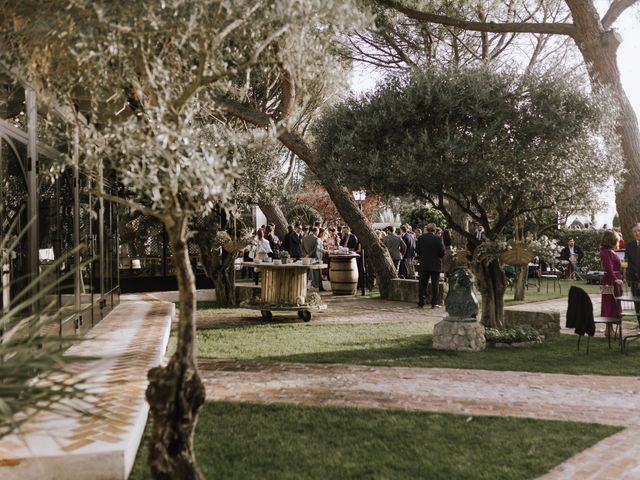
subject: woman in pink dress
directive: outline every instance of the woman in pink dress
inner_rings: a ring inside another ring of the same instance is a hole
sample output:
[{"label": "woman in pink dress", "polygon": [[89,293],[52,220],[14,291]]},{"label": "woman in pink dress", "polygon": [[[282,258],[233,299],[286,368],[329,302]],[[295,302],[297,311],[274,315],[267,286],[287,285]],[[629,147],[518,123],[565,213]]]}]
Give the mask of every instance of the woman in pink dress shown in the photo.
[{"label": "woman in pink dress", "polygon": [[[603,235],[601,242],[600,256],[602,268],[604,275],[601,281],[601,285],[613,286],[613,294],[607,293],[601,294],[601,316],[620,318],[621,314],[621,302],[614,298],[622,295],[622,285],[623,283],[620,271],[620,259],[614,251],[618,244],[619,239],[617,233],[613,231],[606,231]],[[612,325],[607,325],[606,335],[610,336],[612,333]]]}]

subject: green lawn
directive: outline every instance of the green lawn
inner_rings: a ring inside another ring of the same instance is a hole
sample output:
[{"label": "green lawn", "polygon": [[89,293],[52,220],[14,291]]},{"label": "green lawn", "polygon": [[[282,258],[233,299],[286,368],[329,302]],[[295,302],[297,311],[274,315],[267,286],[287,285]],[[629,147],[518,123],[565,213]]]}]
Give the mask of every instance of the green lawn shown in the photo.
[{"label": "green lawn", "polygon": [[[559,422],[501,417],[469,417],[456,415],[377,410],[221,403],[214,402],[203,405],[196,433],[196,456],[205,479],[403,479],[484,479],[519,480],[536,478],[564,460],[620,430],[616,427],[568,422]],[[147,464],[147,447],[140,449],[130,480],[151,479]]]},{"label": "green lawn", "polygon": [[263,325],[240,328],[218,328],[198,331],[198,356],[212,358],[253,359],[294,362],[340,363],[391,366],[460,368],[582,374],[624,375],[633,376],[640,375],[640,350],[633,344],[630,355],[622,355],[612,340],[612,350],[608,349],[606,339],[601,336],[592,339],[590,354],[586,355],[584,350],[585,338],[580,352],[576,351],[576,336],[564,335],[529,348],[491,349],[476,353],[439,351],[431,348],[431,336],[425,333],[426,326],[422,321],[396,323],[331,325],[297,324]]},{"label": "green lawn", "polygon": [[561,298],[567,298],[569,290],[571,286],[578,286],[590,294],[600,294],[600,289],[599,285],[589,285],[584,281],[559,280],[560,287],[556,286],[555,292],[551,283],[548,284],[549,290],[547,293],[547,280],[543,279],[541,283],[541,287],[539,293],[537,290],[537,282],[533,279],[529,279],[529,286],[525,292],[525,301],[513,301],[514,290],[507,288],[504,295],[505,305],[513,305],[525,303],[536,302]]}]

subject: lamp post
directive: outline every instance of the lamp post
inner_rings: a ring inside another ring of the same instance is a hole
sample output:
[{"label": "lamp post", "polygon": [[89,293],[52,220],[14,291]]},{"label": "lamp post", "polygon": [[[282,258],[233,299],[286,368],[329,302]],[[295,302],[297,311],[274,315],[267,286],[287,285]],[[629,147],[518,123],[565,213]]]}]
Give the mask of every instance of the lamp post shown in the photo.
[{"label": "lamp post", "polygon": [[[362,244],[361,245],[360,257],[361,265],[362,277],[361,290],[362,296],[366,296],[366,281],[367,283],[365,257],[364,248]],[[362,190],[358,191],[353,191],[352,194],[354,198],[358,203],[359,208],[362,213],[363,209],[362,203],[366,197],[366,192]]]}]

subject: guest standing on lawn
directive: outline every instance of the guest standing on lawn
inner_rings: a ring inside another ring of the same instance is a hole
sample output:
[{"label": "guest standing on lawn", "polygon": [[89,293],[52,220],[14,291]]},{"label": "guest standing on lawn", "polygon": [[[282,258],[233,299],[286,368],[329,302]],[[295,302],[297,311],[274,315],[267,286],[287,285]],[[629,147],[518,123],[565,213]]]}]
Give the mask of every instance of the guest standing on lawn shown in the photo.
[{"label": "guest standing on lawn", "polygon": [[[616,232],[608,230],[604,233],[601,241],[600,256],[602,268],[604,275],[601,281],[601,285],[605,286],[612,287],[613,293],[607,293],[604,288],[601,297],[601,316],[620,318],[621,314],[621,302],[614,298],[622,295],[622,279],[620,271],[620,259],[614,251],[618,244],[619,239]],[[611,325],[607,325],[606,336],[612,335]]]},{"label": "guest standing on lawn", "polygon": [[400,236],[395,234],[395,230],[392,226],[388,226],[385,230],[386,234],[382,239],[382,243],[386,246],[396,269],[398,271],[400,263],[402,260],[407,248],[405,243]]},{"label": "guest standing on lawn", "polygon": [[[632,240],[626,243],[625,254],[625,258],[628,264],[626,272],[627,281],[633,296],[640,297],[640,223],[636,223],[632,228]],[[640,313],[640,302],[636,302],[635,307],[636,313]]]},{"label": "guest standing on lawn", "polygon": [[433,309],[441,306],[437,303],[440,274],[442,270],[442,259],[444,256],[444,245],[441,237],[435,236],[436,226],[433,222],[425,226],[426,232],[417,239],[416,252],[419,258],[419,294],[418,307],[423,308],[426,301],[426,291],[430,279],[432,284],[431,297],[431,308]]}]

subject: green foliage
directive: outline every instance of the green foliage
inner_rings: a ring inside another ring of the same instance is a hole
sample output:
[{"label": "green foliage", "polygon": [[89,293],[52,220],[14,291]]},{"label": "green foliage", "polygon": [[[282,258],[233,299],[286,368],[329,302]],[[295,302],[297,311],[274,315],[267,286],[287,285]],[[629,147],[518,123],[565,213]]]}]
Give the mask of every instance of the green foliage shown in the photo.
[{"label": "green foliage", "polygon": [[400,214],[402,223],[407,223],[414,228],[422,228],[429,223],[434,223],[441,228],[446,228],[446,221],[444,215],[439,210],[423,206],[419,206]]},{"label": "green foliage", "polygon": [[563,247],[567,245],[567,241],[572,237],[577,245],[582,248],[585,254],[581,262],[581,268],[588,270],[602,270],[602,268],[599,254],[600,250],[600,242],[605,230],[599,229],[587,229],[579,230],[561,229],[553,234],[557,236],[559,245]]},{"label": "green foliage", "polygon": [[485,338],[487,342],[512,344],[513,343],[527,342],[540,341],[540,334],[533,328],[517,327],[519,328],[509,328],[501,330],[490,328],[485,328]]},{"label": "green foliage", "polygon": [[297,204],[289,208],[285,207],[283,211],[285,216],[291,224],[300,223],[303,227],[313,225],[317,221],[322,222],[322,217],[318,211],[312,207],[304,204]]},{"label": "green foliage", "polygon": [[[476,221],[484,225],[489,237],[499,234],[512,220],[530,211],[543,210],[573,211],[588,207],[600,186],[616,173],[619,149],[607,150],[601,139],[616,139],[609,100],[605,96],[597,98],[575,89],[571,79],[554,76],[535,77],[493,72],[486,68],[444,70],[434,68],[408,77],[388,80],[373,94],[349,99],[326,112],[315,130],[317,155],[338,180],[351,188],[386,194],[414,194],[447,214],[448,204],[455,203]],[[489,211],[496,215],[489,221]]]}]

